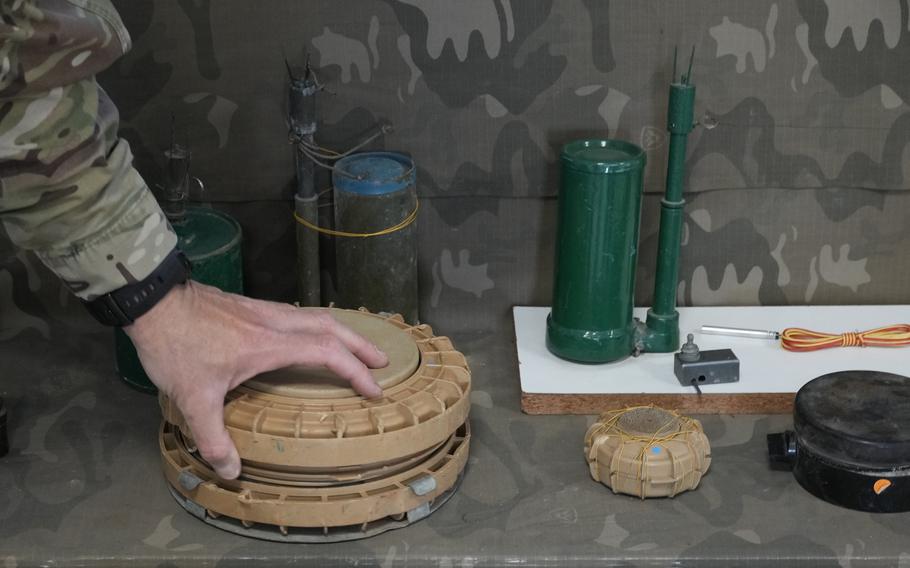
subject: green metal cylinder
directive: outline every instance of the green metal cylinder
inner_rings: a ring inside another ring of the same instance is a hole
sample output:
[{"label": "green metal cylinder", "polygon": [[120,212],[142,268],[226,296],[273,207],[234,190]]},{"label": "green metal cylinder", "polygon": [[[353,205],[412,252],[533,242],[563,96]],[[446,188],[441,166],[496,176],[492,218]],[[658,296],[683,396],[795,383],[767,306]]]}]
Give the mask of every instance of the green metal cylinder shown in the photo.
[{"label": "green metal cylinder", "polygon": [[561,154],[561,184],[559,196],[555,272],[552,310],[547,321],[547,347],[557,356],[574,361],[600,363],[619,360],[631,354],[635,341],[635,327],[632,312],[642,193],[643,170],[646,160],[644,151],[632,143],[616,140],[578,140],[565,145]]},{"label": "green metal cylinder", "polygon": [[[242,234],[240,225],[230,216],[210,209],[198,207],[187,207],[183,220],[172,225],[178,237],[178,246],[192,262],[192,279],[221,289],[227,292],[243,294],[243,284],[241,250]],[[155,393],[156,389],[144,371],[132,342],[122,330],[115,329],[116,366],[119,374],[124,382],[141,391]]]},{"label": "green metal cylinder", "polygon": [[[336,260],[339,306],[345,308],[364,307],[374,312],[400,313],[408,323],[418,323],[417,222],[413,222],[404,227],[387,234],[365,237],[341,236],[336,239]],[[335,225],[337,231],[363,235],[382,231],[400,224],[414,214],[417,207],[416,170],[410,158],[402,154],[390,152],[367,152],[348,156],[336,162],[333,173]]]},{"label": "green metal cylinder", "polygon": [[641,349],[650,352],[675,352],[680,346],[679,329],[679,315],[676,308],[681,235],[685,202],[683,195],[687,138],[693,127],[694,100],[696,91],[694,85],[680,82],[671,85],[668,102],[668,131],[670,135],[665,195],[661,202],[661,211],[653,306],[648,310],[645,329],[641,338]]}]

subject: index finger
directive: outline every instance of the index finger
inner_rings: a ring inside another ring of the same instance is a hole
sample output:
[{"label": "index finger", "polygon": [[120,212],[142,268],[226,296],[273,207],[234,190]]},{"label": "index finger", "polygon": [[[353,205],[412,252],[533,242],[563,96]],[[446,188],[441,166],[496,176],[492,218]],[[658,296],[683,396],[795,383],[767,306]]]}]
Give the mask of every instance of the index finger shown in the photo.
[{"label": "index finger", "polygon": [[176,400],[191,432],[197,447],[201,455],[213,468],[219,477],[228,480],[237,478],[241,470],[241,460],[234,444],[224,425],[223,411],[224,397],[212,392],[202,392]]},{"label": "index finger", "polygon": [[341,323],[327,310],[322,310],[315,312],[304,310],[298,310],[289,314],[292,319],[292,327],[297,331],[319,334],[328,334],[338,339],[348,351],[370,368],[383,368],[389,364],[388,356],[379,349],[376,345],[349,327]]}]

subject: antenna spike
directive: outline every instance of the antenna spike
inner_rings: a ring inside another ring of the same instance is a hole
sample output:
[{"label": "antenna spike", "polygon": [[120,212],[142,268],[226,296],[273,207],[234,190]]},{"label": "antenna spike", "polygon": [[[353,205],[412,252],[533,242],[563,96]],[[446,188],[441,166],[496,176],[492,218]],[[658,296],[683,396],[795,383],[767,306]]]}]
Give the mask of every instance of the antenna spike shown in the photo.
[{"label": "antenna spike", "polygon": [[689,62],[688,69],[685,79],[685,83],[690,84],[693,63],[694,59],[695,46],[693,43],[692,49],[690,54],[690,58]]}]

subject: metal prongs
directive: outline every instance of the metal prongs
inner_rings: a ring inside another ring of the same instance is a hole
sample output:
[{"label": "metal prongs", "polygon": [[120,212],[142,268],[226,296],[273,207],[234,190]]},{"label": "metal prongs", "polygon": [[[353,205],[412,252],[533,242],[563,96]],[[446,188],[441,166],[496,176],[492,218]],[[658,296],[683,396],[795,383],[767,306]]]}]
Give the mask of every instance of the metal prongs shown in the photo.
[{"label": "metal prongs", "polygon": [[694,60],[695,45],[693,45],[691,50],[690,57],[686,74],[682,75],[677,78],[678,47],[674,46],[673,67],[673,72],[671,78],[671,83],[676,83],[678,78],[679,83],[687,85],[690,84],[693,64]]},{"label": "metal prongs", "polygon": [[692,69],[694,58],[695,45],[693,45],[691,50],[689,63],[687,72],[682,82],[687,85],[690,84],[691,78]]}]

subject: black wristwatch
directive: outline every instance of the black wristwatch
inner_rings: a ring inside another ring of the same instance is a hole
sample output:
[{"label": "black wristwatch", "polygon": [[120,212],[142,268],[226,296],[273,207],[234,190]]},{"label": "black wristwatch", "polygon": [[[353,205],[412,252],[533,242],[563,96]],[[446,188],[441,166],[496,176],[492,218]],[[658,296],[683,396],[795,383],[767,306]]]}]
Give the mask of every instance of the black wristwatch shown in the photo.
[{"label": "black wristwatch", "polygon": [[84,303],[89,312],[103,325],[123,327],[130,324],[154,307],[174,286],[185,283],[189,279],[191,271],[191,263],[183,252],[175,248],[159,265],[154,271],[141,281],[127,285],[95,299]]}]

